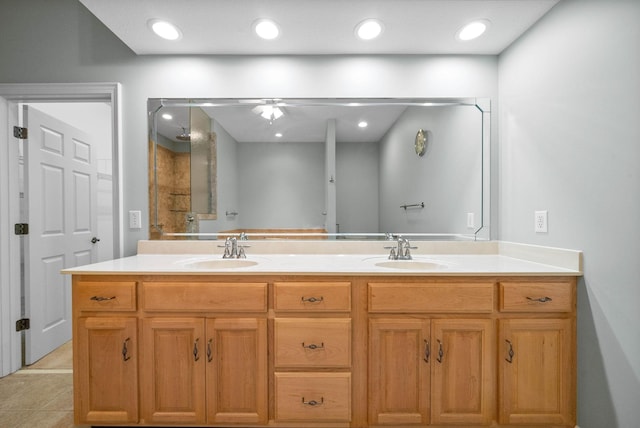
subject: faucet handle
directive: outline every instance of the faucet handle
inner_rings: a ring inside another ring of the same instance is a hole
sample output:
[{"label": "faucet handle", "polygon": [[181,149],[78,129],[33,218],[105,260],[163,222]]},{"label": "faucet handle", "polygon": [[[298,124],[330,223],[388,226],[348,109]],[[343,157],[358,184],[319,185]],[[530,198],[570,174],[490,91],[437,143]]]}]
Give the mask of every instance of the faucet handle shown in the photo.
[{"label": "faucet handle", "polygon": [[394,247],[390,247],[390,253],[388,257],[389,260],[395,260],[397,259],[396,252],[396,248]]},{"label": "faucet handle", "polygon": [[246,258],[245,249],[244,251],[244,246],[238,246],[238,251],[237,258]]}]

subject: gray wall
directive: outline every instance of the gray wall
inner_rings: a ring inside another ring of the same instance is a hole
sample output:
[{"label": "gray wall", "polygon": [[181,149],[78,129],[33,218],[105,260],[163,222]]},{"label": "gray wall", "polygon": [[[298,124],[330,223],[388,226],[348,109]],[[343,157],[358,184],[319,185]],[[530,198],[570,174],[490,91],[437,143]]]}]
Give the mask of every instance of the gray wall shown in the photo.
[{"label": "gray wall", "polygon": [[[499,70],[500,112],[500,239],[535,244],[579,249],[584,251],[584,278],[579,283],[578,310],[578,422],[581,428],[638,427],[640,422],[640,262],[640,24],[640,1],[604,1],[566,0],[561,2],[527,34],[500,56]],[[548,210],[549,233],[534,234],[534,210]]]},{"label": "gray wall", "polygon": [[[467,228],[467,213],[473,213],[479,223],[482,206],[482,113],[474,106],[458,106],[454,107],[423,108],[417,107],[408,108],[380,142],[380,178],[385,177],[380,182],[380,229],[384,232],[450,233],[465,234],[474,231]],[[421,158],[416,155],[414,145],[415,136],[419,128],[427,131],[428,139],[426,152]],[[401,209],[402,205],[421,203],[425,204],[424,208]]]},{"label": "gray wall", "polygon": [[241,227],[254,228],[323,228],[325,219],[322,214],[325,209],[325,186],[324,179],[325,157],[325,143],[270,143],[238,143],[238,172],[240,212],[239,221]]}]

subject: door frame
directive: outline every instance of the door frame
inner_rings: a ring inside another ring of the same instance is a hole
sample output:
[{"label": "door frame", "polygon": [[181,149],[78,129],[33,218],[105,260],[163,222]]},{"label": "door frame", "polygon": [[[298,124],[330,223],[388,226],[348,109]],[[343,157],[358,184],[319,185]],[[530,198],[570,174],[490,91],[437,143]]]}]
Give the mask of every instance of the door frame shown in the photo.
[{"label": "door frame", "polygon": [[21,102],[109,102],[111,106],[112,138],[113,215],[114,239],[114,258],[120,257],[123,253],[124,232],[123,217],[120,210],[123,205],[122,181],[121,88],[120,83],[38,83],[0,84],[0,96],[9,103],[8,108],[0,104],[0,228],[0,377],[7,375],[20,369],[22,361],[21,333],[15,331],[15,323],[21,316],[21,291],[20,264],[21,242],[18,236],[13,233],[13,224],[20,222],[20,206],[18,164],[9,160],[16,159],[17,148],[13,143],[13,125],[17,123],[17,109],[11,108],[13,104]]}]

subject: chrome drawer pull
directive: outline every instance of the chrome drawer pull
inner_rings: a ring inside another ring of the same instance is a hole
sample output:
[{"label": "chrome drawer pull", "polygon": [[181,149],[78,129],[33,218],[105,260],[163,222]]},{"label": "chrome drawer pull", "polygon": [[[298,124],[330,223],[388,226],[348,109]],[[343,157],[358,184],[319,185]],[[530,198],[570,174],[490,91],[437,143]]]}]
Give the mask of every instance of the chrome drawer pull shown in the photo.
[{"label": "chrome drawer pull", "polygon": [[91,300],[100,302],[101,301],[107,301],[116,299],[116,296],[109,297],[97,296],[93,296],[89,299]]},{"label": "chrome drawer pull", "polygon": [[123,361],[127,361],[131,358],[130,357],[128,354],[128,347],[127,345],[130,340],[130,338],[129,337],[124,340],[122,349],[121,354],[122,352]]},{"label": "chrome drawer pull", "polygon": [[527,297],[525,298],[530,301],[534,301],[542,303],[544,303],[552,301],[552,298],[548,297],[535,298]]},{"label": "chrome drawer pull", "polygon": [[318,298],[312,296],[312,297],[305,298],[303,295],[301,299],[303,303],[318,303],[323,302],[323,296],[321,296]]},{"label": "chrome drawer pull", "polygon": [[508,358],[505,358],[506,361],[511,364],[513,362],[513,358],[515,354],[514,350],[513,349],[512,342],[508,340],[505,340],[508,344],[509,345]]},{"label": "chrome drawer pull", "polygon": [[307,345],[305,345],[305,342],[302,342],[302,347],[308,349],[314,350],[319,349],[324,349],[324,345],[323,341],[320,345],[313,344]]},{"label": "chrome drawer pull", "polygon": [[196,338],[194,342],[193,350],[192,352],[194,359],[194,361],[198,361],[200,357],[199,354],[198,346],[199,338]]},{"label": "chrome drawer pull", "polygon": [[313,406],[322,405],[324,401],[324,396],[323,398],[322,396],[320,401],[313,400],[307,401],[306,402],[304,397],[302,397],[302,403],[305,405]]},{"label": "chrome drawer pull", "polygon": [[209,339],[207,343],[207,352],[206,350],[207,356],[207,361],[210,362],[212,361],[212,343],[213,339]]}]

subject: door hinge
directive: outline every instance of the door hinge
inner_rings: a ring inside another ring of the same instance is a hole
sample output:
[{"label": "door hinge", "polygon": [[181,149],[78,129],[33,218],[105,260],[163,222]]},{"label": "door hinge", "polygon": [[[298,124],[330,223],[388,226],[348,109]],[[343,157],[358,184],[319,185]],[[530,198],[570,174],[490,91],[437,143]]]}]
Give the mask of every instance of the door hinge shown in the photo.
[{"label": "door hinge", "polygon": [[21,127],[15,126],[13,128],[13,134],[15,138],[22,139],[27,139],[28,137],[28,130],[29,129]]},{"label": "door hinge", "polygon": [[16,321],[16,331],[18,332],[30,329],[30,319],[28,318],[24,318]]},{"label": "door hinge", "polygon": [[16,235],[27,235],[29,232],[29,225],[26,223],[16,223],[14,229]]}]

